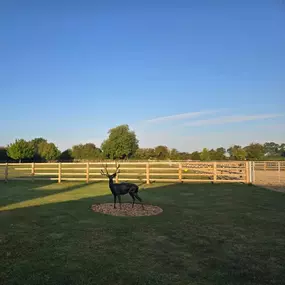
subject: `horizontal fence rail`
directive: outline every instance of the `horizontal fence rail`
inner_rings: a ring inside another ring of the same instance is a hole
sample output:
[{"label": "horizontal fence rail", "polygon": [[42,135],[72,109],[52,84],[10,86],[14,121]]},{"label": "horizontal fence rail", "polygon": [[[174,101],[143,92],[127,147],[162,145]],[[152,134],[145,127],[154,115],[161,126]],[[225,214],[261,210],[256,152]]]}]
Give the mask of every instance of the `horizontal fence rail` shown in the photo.
[{"label": "horizontal fence rail", "polygon": [[[193,162],[185,161],[177,162],[168,161],[164,162],[120,162],[120,172],[116,178],[116,182],[123,181],[140,181],[148,184],[154,182],[229,182],[233,183],[237,182],[248,183],[252,182],[251,176],[252,166],[251,162]],[[12,163],[0,164],[0,180],[54,180],[59,182],[66,181],[83,181],[87,182],[94,181],[103,181],[108,179],[100,174],[100,170],[104,168],[102,162],[79,162],[77,163]],[[108,162],[107,165],[109,173],[116,171],[117,162]]]}]

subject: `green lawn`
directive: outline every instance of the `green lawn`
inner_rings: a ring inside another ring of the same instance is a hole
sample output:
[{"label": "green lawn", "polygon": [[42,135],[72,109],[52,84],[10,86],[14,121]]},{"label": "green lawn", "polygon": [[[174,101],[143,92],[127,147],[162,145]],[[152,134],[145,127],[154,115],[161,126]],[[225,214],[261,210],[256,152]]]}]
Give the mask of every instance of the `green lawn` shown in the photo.
[{"label": "green lawn", "polygon": [[[75,183],[24,182],[14,181],[7,184],[0,182],[0,284],[26,284],[30,285],[37,284],[61,285],[68,284],[123,284],[232,284],[284,284],[285,276],[285,194],[245,185],[177,184],[155,184],[140,192],[144,202],[160,206],[164,211],[161,215],[150,217],[116,217],[95,213],[91,209],[91,205],[98,202],[113,202],[106,182],[89,184]],[[122,201],[132,201],[126,195]]]}]

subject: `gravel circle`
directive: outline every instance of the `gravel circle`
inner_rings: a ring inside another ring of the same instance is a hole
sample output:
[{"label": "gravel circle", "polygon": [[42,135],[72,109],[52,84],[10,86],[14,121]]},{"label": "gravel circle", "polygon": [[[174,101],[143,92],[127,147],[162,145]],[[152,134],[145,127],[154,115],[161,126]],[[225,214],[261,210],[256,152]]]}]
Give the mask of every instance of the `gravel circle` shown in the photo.
[{"label": "gravel circle", "polygon": [[116,205],[116,209],[113,208],[113,203],[106,203],[102,204],[95,204],[91,207],[94,212],[117,216],[150,216],[157,215],[163,212],[163,211],[160,207],[151,205],[144,205],[144,209],[142,209],[142,205],[140,204],[135,204],[133,208],[131,203],[122,203],[121,206],[122,208],[120,209],[119,205]]}]

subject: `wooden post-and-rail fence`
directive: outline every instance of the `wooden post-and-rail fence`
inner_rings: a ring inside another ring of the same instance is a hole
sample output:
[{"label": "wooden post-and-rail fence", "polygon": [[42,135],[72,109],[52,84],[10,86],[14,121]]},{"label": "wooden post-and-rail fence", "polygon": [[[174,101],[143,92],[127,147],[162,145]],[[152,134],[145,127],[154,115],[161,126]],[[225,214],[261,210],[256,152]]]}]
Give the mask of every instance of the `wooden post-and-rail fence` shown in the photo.
[{"label": "wooden post-and-rail fence", "polygon": [[[217,162],[200,162],[186,161],[174,162],[170,161],[160,162],[150,162],[120,162],[120,173],[116,178],[116,182],[123,181],[141,181],[148,184],[152,182],[210,182],[216,183],[225,182],[229,182],[233,183],[237,182],[248,183],[252,182],[252,162]],[[10,180],[54,180],[60,183],[63,181],[84,181],[87,183],[94,181],[103,181],[108,179],[100,174],[100,170],[104,168],[102,162],[79,162],[77,163],[12,163],[0,164],[0,180],[5,180],[6,182]],[[111,174],[115,170],[118,162],[107,162],[108,170]]]}]

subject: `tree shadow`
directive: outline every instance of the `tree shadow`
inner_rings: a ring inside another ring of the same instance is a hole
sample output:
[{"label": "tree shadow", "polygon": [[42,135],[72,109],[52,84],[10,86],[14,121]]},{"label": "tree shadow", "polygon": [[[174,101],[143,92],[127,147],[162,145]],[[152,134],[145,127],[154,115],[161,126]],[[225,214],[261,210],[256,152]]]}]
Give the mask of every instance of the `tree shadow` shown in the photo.
[{"label": "tree shadow", "polygon": [[[103,202],[113,203],[113,197],[108,187],[108,183],[100,181],[93,181],[88,183],[82,182],[65,182],[58,184],[57,182],[47,181],[11,181],[3,185],[5,186],[1,189],[0,196],[1,199],[0,204],[0,210],[2,210],[4,206],[8,211],[12,206],[12,209],[17,209],[17,205],[21,203],[21,208],[25,208],[35,206],[41,206],[52,203],[62,203],[74,200],[78,201],[85,198],[85,196],[90,196],[90,199],[94,199],[94,203],[105,203]],[[156,200],[156,194],[153,198],[151,193],[155,193],[154,190],[158,190],[177,189],[188,189],[189,184],[177,184],[161,183],[157,184],[153,183],[145,188],[141,187],[140,192],[147,196],[147,200]],[[122,196],[122,203],[132,202],[131,197],[127,194]],[[201,185],[205,185],[202,187],[211,187],[211,184],[204,183],[206,184],[192,184],[191,188],[201,188]],[[101,190],[95,188],[92,186],[98,184],[102,185]],[[168,197],[164,195],[163,201]],[[72,199],[74,195],[77,199]],[[45,199],[47,203],[42,203]],[[36,204],[32,202],[36,200]],[[142,186],[142,184],[138,184],[137,185]],[[156,202],[162,202],[160,200]],[[82,191],[80,190],[86,188]]]},{"label": "tree shadow", "polygon": [[41,198],[59,193],[62,193],[75,190],[75,189],[79,189],[86,186],[98,183],[97,180],[89,183],[81,182],[64,182],[59,184],[53,181],[41,181],[37,180],[33,182],[29,181],[8,181],[8,183],[1,183],[0,200],[0,207],[6,206],[10,204],[17,203],[37,198]]}]

